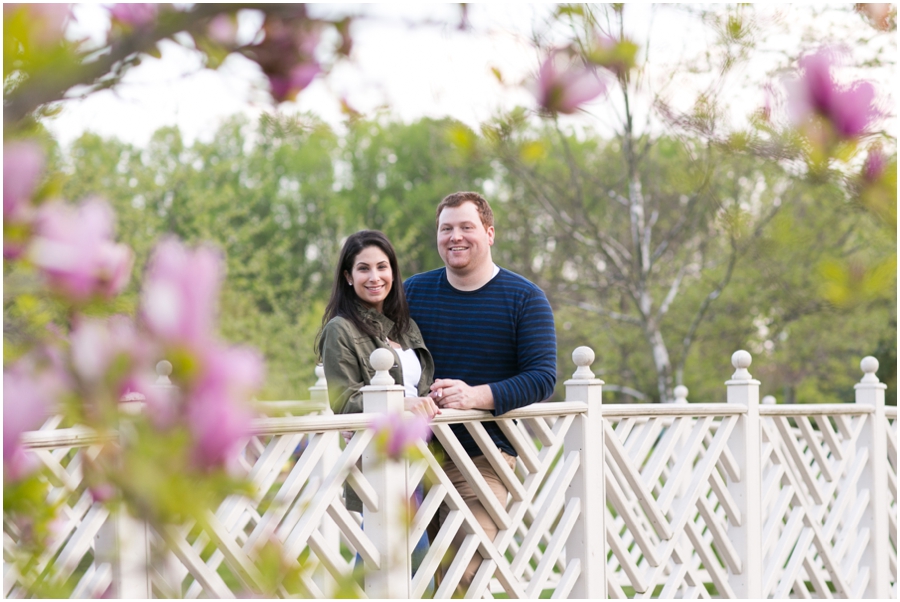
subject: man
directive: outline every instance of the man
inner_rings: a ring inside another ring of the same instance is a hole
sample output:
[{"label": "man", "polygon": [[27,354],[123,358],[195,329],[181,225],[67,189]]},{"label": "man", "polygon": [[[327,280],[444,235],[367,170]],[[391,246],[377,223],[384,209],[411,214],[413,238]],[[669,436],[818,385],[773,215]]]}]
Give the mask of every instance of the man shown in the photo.
[{"label": "man", "polygon": [[[556,382],[556,337],[552,311],[543,291],[525,278],[493,264],[491,251],[494,239],[493,213],[486,200],[475,192],[458,192],[443,198],[436,210],[438,251],[446,267],[410,277],[404,286],[412,318],[417,322],[435,363],[435,381],[430,390],[440,408],[489,410],[495,415],[550,398]],[[506,505],[508,490],[463,425],[453,425],[454,432],[501,504]],[[495,539],[498,528],[456,466],[448,460],[443,468],[489,537]],[[490,420],[482,424],[511,467],[515,466],[516,451],[496,423]],[[468,588],[482,560],[477,552],[465,572],[460,584]],[[442,523],[449,511],[445,504],[440,508],[439,519]],[[466,534],[458,533],[453,545],[458,549]]]}]

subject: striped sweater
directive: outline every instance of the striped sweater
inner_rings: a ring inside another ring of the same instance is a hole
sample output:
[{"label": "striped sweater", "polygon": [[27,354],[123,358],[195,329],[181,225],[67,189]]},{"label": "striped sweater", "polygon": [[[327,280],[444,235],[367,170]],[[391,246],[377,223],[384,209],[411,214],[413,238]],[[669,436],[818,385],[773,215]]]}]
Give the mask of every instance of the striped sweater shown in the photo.
[{"label": "striped sweater", "polygon": [[[492,280],[476,291],[459,291],[450,285],[446,276],[446,267],[409,277],[404,286],[412,317],[419,326],[425,342],[435,361],[435,378],[457,378],[472,386],[489,384],[493,395],[496,415],[550,398],[556,383],[556,337],[552,310],[543,291],[525,278],[502,268]],[[512,455],[518,455],[495,422],[485,422],[484,427],[500,449]],[[453,430],[471,457],[483,455],[463,425],[454,425]]]}]

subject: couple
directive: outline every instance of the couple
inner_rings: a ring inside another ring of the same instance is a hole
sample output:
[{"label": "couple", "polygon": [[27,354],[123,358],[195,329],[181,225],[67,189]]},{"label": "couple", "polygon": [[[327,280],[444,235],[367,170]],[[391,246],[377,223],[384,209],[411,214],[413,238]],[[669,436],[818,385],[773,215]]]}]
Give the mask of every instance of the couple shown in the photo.
[{"label": "couple", "polygon": [[[494,240],[493,214],[487,201],[475,192],[458,192],[443,198],[436,210],[438,251],[446,267],[413,276],[401,285],[397,260],[390,242],[378,231],[361,231],[351,236],[343,247],[318,346],[328,385],[331,405],[335,413],[362,412],[362,389],[374,375],[368,356],[381,346],[395,352],[395,366],[389,371],[396,383],[404,385],[406,410],[432,417],[444,408],[490,410],[495,416],[551,397],[556,381],[556,339],[552,310],[542,290],[524,278],[493,264],[491,250]],[[508,490],[463,425],[452,425],[454,432],[501,504],[506,507]],[[442,467],[491,540],[499,530],[458,468],[448,458]],[[516,451],[495,421],[482,424],[512,469],[516,464]],[[481,563],[480,553],[474,554],[460,583],[467,589]],[[454,549],[459,549],[466,534],[461,529],[454,539]],[[450,510],[442,504],[437,519],[442,524]],[[350,510],[362,510],[358,500],[347,500]]]}]

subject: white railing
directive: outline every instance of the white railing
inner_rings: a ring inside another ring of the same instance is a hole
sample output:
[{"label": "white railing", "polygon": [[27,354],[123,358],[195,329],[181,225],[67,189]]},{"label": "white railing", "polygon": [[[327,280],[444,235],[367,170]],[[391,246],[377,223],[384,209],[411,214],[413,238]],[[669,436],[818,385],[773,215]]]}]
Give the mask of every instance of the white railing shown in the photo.
[{"label": "white railing", "polygon": [[[884,406],[884,386],[876,379],[877,361],[866,357],[854,404],[784,406],[759,403],[759,383],[749,374],[750,355],[739,351],[732,358],[736,371],[726,385],[726,402],[653,405],[601,405],[602,382],[589,371],[594,352],[581,347],[572,355],[578,368],[566,385],[566,401],[536,404],[498,417],[479,411],[446,411],[434,421],[433,432],[451,460],[459,467],[501,530],[491,542],[446,476],[441,462],[422,441],[418,461],[387,461],[376,451],[370,426],[372,413],[402,409],[402,389],[393,384],[365,388],[365,414],[334,416],[327,407],[323,378],[311,390],[311,402],[268,402],[267,412],[293,413],[320,410],[316,415],[259,418],[242,457],[255,495],[229,497],[202,525],[184,525],[158,534],[126,515],[111,516],[102,505],[93,503],[81,480],[82,457],[97,454],[104,442],[86,429],[56,429],[58,421],[26,436],[27,443],[51,472],[53,502],[60,501],[64,520],[41,563],[78,582],[73,597],[240,597],[262,589],[264,578],[257,565],[258,544],[277,541],[284,561],[295,566],[296,578],[278,590],[277,595],[323,598],[347,595],[417,599],[435,586],[434,597],[451,597],[472,555],[484,557],[467,597],[537,597],[546,592],[560,598],[691,597],[895,597],[897,593],[897,443],[896,408]],[[495,499],[448,426],[463,423],[511,492],[505,506]],[[450,510],[415,575],[411,577],[410,552],[442,503]],[[504,463],[481,424],[496,420],[519,454],[514,470]],[[464,533],[463,543],[438,584],[432,580],[456,533]],[[15,598],[27,594],[10,566],[4,565],[4,595]],[[351,487],[365,505],[361,516],[346,509],[344,488]],[[424,481],[427,493],[422,504],[407,516],[411,492]],[[4,521],[4,551],[16,545],[17,532]],[[344,446],[339,431],[356,431]],[[679,387],[677,400],[685,403],[689,391]]]}]

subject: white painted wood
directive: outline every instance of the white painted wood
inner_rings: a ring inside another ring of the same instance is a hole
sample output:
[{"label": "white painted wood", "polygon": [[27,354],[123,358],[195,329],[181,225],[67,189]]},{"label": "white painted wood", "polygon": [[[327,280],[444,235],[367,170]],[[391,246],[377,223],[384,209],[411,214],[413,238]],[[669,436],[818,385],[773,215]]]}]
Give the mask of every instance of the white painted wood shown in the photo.
[{"label": "white painted wood", "polygon": [[[442,502],[451,513],[413,580],[406,568],[395,573],[401,597],[421,597],[455,533],[462,531],[468,537],[438,595],[451,595],[468,560],[479,551],[485,558],[466,597],[490,597],[493,592],[521,598],[553,588],[555,597],[576,597],[583,582],[603,589],[592,597],[622,598],[630,587],[638,597],[708,597],[705,585],[713,584],[721,598],[746,597],[751,586],[742,581],[757,563],[756,591],[760,597],[872,597],[896,597],[896,534],[897,444],[896,409],[877,406],[884,389],[867,361],[855,404],[755,405],[756,438],[753,433],[755,383],[747,370],[748,360],[735,354],[735,376],[727,383],[728,404],[602,405],[593,413],[584,365],[565,402],[535,404],[499,417],[480,411],[446,411],[435,421],[449,448],[459,447],[448,426],[463,423],[496,466],[512,495],[493,510],[506,514],[509,526],[489,541],[423,442],[418,447],[425,460],[391,481],[355,464],[372,449],[371,414],[294,416],[258,419],[242,457],[254,494],[228,497],[198,534],[188,525],[167,532],[170,566],[157,555],[152,570],[131,558],[160,595],[194,598],[242,595],[260,585],[254,546],[272,538],[301,572],[297,591],[278,590],[278,596],[330,597],[337,582],[347,580],[355,562],[340,555],[340,541],[377,571],[392,565],[385,546],[410,550]],[[125,567],[115,546],[117,517],[105,522],[82,482],[83,457],[97,454],[104,439],[84,428],[60,429],[57,417],[23,438],[49,470],[49,504],[58,505],[60,520],[38,565],[60,575],[71,574],[90,553],[96,562],[77,578],[76,595],[95,596],[114,591]],[[421,479],[434,484],[409,525],[403,522],[392,545],[343,506],[342,487],[350,482],[371,517],[405,506],[385,498],[384,482],[395,482],[400,501]],[[486,439],[480,422],[495,421],[511,440],[520,458],[512,471]],[[4,562],[4,596],[28,595],[14,565]],[[268,409],[286,414],[317,405],[312,402],[267,402]],[[22,534],[4,521],[4,556],[10,558]],[[577,489],[584,479],[600,479],[599,504]],[[357,431],[344,451],[333,445],[341,429]],[[242,582],[232,591],[218,573],[223,565]],[[573,542],[598,526],[602,525],[585,552]],[[306,446],[298,460],[290,460],[299,442]],[[295,561],[301,553],[309,556],[302,569]],[[313,387],[311,400],[326,393]],[[211,541],[214,553],[200,553]]]},{"label": "white painted wood", "polygon": [[751,363],[751,355],[745,351],[737,351],[732,356],[732,365],[737,369],[730,380],[725,383],[727,388],[727,405],[737,404],[746,408],[746,413],[738,419],[738,423],[732,432],[730,446],[733,454],[741,466],[741,480],[728,482],[728,487],[740,509],[742,518],[740,525],[729,525],[728,534],[742,558],[742,569],[740,573],[729,571],[729,581],[736,595],[742,598],[758,598],[762,596],[762,534],[759,393],[760,382],[752,378],[747,369]]},{"label": "white painted wood", "polygon": [[580,510],[565,545],[567,559],[571,562],[577,559],[580,569],[571,587],[571,595],[576,598],[595,599],[607,597],[606,540],[605,482],[606,478],[604,457],[605,437],[603,422],[602,389],[603,381],[595,378],[589,367],[594,359],[594,353],[589,347],[579,347],[572,354],[577,367],[573,377],[565,382],[567,401],[580,401],[587,405],[587,411],[576,417],[565,436],[565,449],[567,453],[577,453],[579,460],[577,473],[567,487],[566,499],[580,501]]},{"label": "white painted wood", "polygon": [[864,357],[859,366],[865,374],[855,387],[856,405],[871,408],[875,412],[864,428],[863,434],[857,441],[857,445],[868,453],[868,461],[859,480],[859,487],[869,492],[869,500],[859,527],[866,529],[872,534],[860,560],[861,566],[868,569],[870,577],[863,595],[868,598],[885,598],[889,596],[892,579],[888,569],[889,521],[890,510],[886,493],[888,488],[887,477],[889,470],[887,446],[887,420],[885,414],[885,385],[877,379],[878,362],[873,356]]},{"label": "white painted wood", "polygon": [[[385,458],[369,445],[362,455],[362,470],[378,496],[380,505],[376,512],[364,507],[363,520],[365,533],[377,547],[381,558],[380,567],[366,567],[365,578],[365,591],[367,596],[375,598],[409,598],[411,593],[411,550],[409,544],[406,510],[412,492],[408,490],[407,464],[405,460]],[[373,415],[392,413],[401,415],[404,411],[403,398],[403,386],[394,384],[388,372],[393,363],[393,354],[385,349],[377,349],[372,354],[370,361],[376,372],[371,385],[363,388],[363,407],[370,421]]]}]

